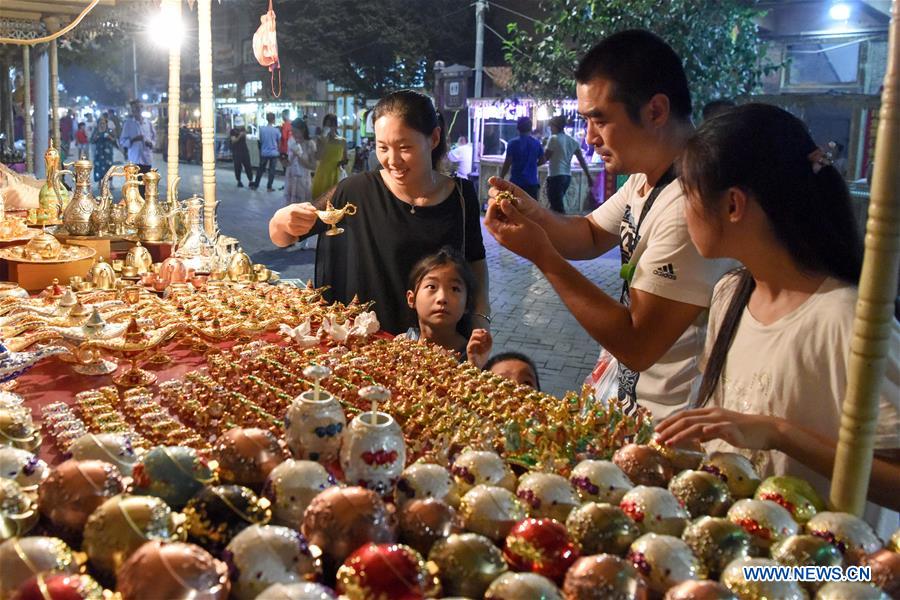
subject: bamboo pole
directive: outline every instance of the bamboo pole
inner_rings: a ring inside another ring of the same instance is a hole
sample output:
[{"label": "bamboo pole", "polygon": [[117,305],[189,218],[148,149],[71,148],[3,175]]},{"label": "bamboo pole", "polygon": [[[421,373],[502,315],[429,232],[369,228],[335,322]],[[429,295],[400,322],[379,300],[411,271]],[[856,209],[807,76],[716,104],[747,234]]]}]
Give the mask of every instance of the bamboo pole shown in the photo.
[{"label": "bamboo pole", "polygon": [[26,162],[26,172],[30,173],[34,173],[34,142],[32,130],[31,101],[31,48],[27,45],[23,47],[23,74],[24,96],[23,108],[25,128]]},{"label": "bamboo pole", "polygon": [[876,140],[875,159],[865,240],[865,251],[850,354],[847,392],[843,403],[840,430],[830,494],[831,502],[837,510],[863,515],[871,470],[880,391],[886,370],[886,358],[889,348],[900,264],[900,111],[900,8],[900,0],[893,0],[888,49],[888,57]]},{"label": "bamboo pole", "polygon": [[217,210],[215,168],[215,149],[214,145],[215,121],[213,98],[212,67],[211,12],[211,0],[197,0],[199,25],[198,32],[199,49],[201,121],[204,206],[204,226],[208,237],[214,241],[218,234],[216,215]]},{"label": "bamboo pole", "polygon": [[57,148],[61,148],[60,140],[61,136],[60,129],[59,104],[58,77],[58,65],[57,40],[55,39],[50,42],[49,50],[50,70],[51,119],[53,140]]},{"label": "bamboo pole", "polygon": [[[169,49],[169,75],[168,98],[168,132],[167,155],[167,182],[174,182],[178,176],[179,166],[180,98],[180,71],[181,39],[176,42],[173,42]],[[182,13],[181,0],[166,0],[162,10],[170,11],[171,17],[180,22]],[[174,202],[174,198],[167,198],[168,203]],[[175,207],[170,205],[170,209]]]}]

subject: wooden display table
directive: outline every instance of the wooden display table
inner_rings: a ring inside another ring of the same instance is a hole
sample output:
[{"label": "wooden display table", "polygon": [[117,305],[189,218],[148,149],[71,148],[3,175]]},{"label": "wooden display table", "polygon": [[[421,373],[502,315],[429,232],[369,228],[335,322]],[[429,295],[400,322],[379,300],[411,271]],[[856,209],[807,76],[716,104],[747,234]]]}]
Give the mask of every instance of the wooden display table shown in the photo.
[{"label": "wooden display table", "polygon": [[59,263],[31,263],[11,261],[2,261],[8,264],[8,280],[17,282],[22,288],[30,292],[39,292],[52,284],[54,279],[58,280],[61,284],[67,283],[72,276],[85,277],[93,265],[97,255],[94,254],[83,259]]}]

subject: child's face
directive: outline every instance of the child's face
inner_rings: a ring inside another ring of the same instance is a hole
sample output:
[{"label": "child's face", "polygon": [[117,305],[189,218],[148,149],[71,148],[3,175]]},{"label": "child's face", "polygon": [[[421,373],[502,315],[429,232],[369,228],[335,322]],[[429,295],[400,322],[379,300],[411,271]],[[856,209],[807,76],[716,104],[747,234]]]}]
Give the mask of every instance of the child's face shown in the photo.
[{"label": "child's face", "polygon": [[467,291],[464,282],[453,265],[444,265],[433,269],[427,273],[420,283],[416,291],[407,291],[408,305],[416,311],[419,321],[431,327],[455,327],[464,314],[467,300]]},{"label": "child's face", "polygon": [[490,368],[490,372],[524,385],[537,389],[537,379],[535,374],[531,368],[527,363],[520,360],[511,359],[499,362],[495,364]]}]

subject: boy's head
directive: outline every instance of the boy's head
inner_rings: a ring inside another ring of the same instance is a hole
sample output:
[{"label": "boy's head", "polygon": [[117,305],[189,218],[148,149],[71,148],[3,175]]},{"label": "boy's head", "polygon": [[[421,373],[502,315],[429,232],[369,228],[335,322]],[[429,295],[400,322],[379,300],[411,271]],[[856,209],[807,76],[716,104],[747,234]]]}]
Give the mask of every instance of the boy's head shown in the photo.
[{"label": "boy's head", "polygon": [[566,117],[563,115],[556,115],[549,121],[549,125],[552,133],[558,133],[563,132],[566,124]]},{"label": "boy's head", "polygon": [[269,124],[274,124],[275,120],[275,114],[272,112],[270,112],[266,114],[266,119]]},{"label": "boy's head", "polygon": [[86,125],[85,122],[79,122],[78,125],[78,129],[84,129]]},{"label": "boy's head", "polygon": [[414,266],[410,275],[407,296],[408,306],[416,312],[419,322],[436,328],[449,327],[455,328],[464,315],[473,310],[475,293],[477,284],[473,273],[464,258],[453,248],[445,246],[438,252],[422,259]]},{"label": "boy's head", "polygon": [[540,392],[540,384],[537,369],[532,360],[527,356],[521,353],[515,352],[505,352],[493,356],[485,365],[484,370],[488,371],[516,382],[516,383],[529,386]]}]

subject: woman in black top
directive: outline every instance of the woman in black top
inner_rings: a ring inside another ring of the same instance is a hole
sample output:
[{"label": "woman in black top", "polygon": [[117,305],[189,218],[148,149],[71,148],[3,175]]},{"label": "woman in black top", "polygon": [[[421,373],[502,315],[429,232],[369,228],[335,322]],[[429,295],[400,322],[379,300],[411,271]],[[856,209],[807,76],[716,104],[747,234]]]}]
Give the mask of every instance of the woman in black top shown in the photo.
[{"label": "woman in black top", "polygon": [[316,286],[329,285],[329,300],[348,302],[356,295],[363,301],[375,301],[374,309],[385,332],[399,333],[414,325],[415,317],[405,301],[406,283],[412,266],[420,259],[448,245],[461,250],[478,280],[479,293],[475,303],[473,327],[489,328],[488,275],[480,225],[480,213],[476,193],[470,182],[445,176],[434,170],[446,149],[445,133],[430,99],[417,92],[406,90],[393,93],[380,100],[374,110],[376,152],[383,170],[352,175],[313,203],[292,204],[277,211],[269,223],[270,237],[277,246],[286,247],[305,237],[324,232],[327,226],[317,220],[315,209],[323,207],[327,196],[338,210],[349,202],[357,206],[358,213],[340,222],[346,233],[335,237],[320,235],[317,249]]}]

